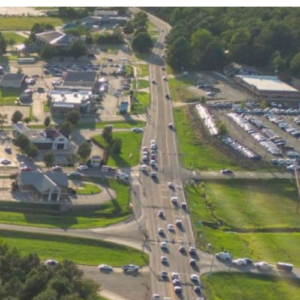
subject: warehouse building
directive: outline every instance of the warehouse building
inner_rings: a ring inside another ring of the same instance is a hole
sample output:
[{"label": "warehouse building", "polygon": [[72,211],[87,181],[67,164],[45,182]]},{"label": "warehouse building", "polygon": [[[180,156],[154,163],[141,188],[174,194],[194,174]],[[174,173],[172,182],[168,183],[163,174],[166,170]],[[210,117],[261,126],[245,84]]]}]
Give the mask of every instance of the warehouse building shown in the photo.
[{"label": "warehouse building", "polygon": [[17,89],[23,88],[25,84],[25,80],[26,76],[25,74],[9,73],[5,73],[2,78],[0,84],[1,87],[4,88],[19,88]]}]

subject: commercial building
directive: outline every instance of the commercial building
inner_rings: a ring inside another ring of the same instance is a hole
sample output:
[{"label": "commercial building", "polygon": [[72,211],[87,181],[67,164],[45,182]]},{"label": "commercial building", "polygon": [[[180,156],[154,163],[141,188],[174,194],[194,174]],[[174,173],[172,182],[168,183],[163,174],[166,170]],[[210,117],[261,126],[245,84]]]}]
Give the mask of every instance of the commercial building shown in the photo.
[{"label": "commercial building", "polygon": [[26,76],[25,74],[9,73],[5,73],[1,79],[0,86],[0,87],[5,88],[23,88],[25,84],[25,80]]},{"label": "commercial building", "polygon": [[288,101],[289,100],[300,100],[300,92],[296,89],[285,83],[281,81],[275,76],[258,76],[242,75],[238,75],[234,77],[234,81],[241,87],[242,87],[253,96],[259,99],[280,101],[284,100]]},{"label": "commercial building", "polygon": [[30,129],[22,123],[13,124],[13,133],[15,137],[21,134],[26,135],[33,144],[37,146],[37,148],[42,149],[49,149],[56,150],[58,149],[63,150],[67,150],[71,148],[71,143],[68,138],[67,138],[57,130],[53,128],[48,128],[44,130],[34,130]]},{"label": "commercial building", "polygon": [[41,200],[54,201],[60,201],[64,195],[67,196],[68,192],[68,179],[66,175],[62,172],[46,172],[44,173],[38,169],[33,171],[27,172],[20,172],[16,180],[17,183],[21,192],[36,192],[41,199]]},{"label": "commercial building", "polygon": [[87,87],[91,89],[92,91],[95,89],[95,85],[98,77],[97,72],[89,71],[68,71],[64,79],[63,86],[64,87],[70,87],[74,88]]},{"label": "commercial building", "polygon": [[240,64],[233,62],[224,67],[223,72],[226,76],[231,77],[235,76],[236,75],[260,75],[260,72],[254,67],[248,66],[244,64]]},{"label": "commercial building", "polygon": [[76,39],[76,38],[71,35],[58,31],[44,31],[46,32],[38,33],[34,36],[36,37],[35,44],[36,46],[43,47],[46,45],[52,45],[52,46],[64,49],[68,47],[68,45]]}]

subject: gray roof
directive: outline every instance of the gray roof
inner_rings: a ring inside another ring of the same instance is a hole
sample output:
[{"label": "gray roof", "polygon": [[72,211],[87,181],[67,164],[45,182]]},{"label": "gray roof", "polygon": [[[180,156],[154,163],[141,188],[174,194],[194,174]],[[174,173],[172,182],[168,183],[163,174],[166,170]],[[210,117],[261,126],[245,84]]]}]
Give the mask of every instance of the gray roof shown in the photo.
[{"label": "gray roof", "polygon": [[72,71],[68,71],[64,81],[64,86],[74,85],[74,83],[78,84],[79,85],[83,85],[81,84],[87,85],[87,83],[92,86],[93,86],[96,80],[97,74],[97,72],[86,71],[80,72]]},{"label": "gray roof", "polygon": [[65,35],[64,33],[57,31],[48,31],[44,32],[36,34],[36,38],[37,37],[46,42],[51,43],[52,41],[57,39]]},{"label": "gray roof", "polygon": [[26,75],[24,74],[11,73],[7,73],[5,74],[4,74],[1,80],[1,82],[8,82],[15,81],[13,82],[19,81],[20,83],[25,79]]},{"label": "gray roof", "polygon": [[68,187],[68,179],[66,174],[62,172],[53,172],[49,171],[44,173],[57,184],[63,187]]}]

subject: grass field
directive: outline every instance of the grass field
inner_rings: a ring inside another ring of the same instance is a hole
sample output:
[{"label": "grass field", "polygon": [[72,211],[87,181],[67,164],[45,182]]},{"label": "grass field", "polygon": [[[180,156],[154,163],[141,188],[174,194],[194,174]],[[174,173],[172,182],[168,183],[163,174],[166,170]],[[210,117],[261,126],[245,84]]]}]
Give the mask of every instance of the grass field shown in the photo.
[{"label": "grass field", "polygon": [[[16,43],[17,44],[25,43],[23,42],[27,39],[25,37],[13,32],[2,32],[2,35],[6,41],[11,40],[9,39],[13,39]],[[1,24],[0,26],[2,26]]]},{"label": "grass field", "polygon": [[101,192],[101,188],[98,186],[93,184],[82,182],[80,183],[80,187],[76,189],[76,193],[79,195],[83,195],[98,194]]},{"label": "grass field", "polygon": [[203,276],[202,281],[207,299],[212,300],[232,300],[237,299],[242,300],[256,300],[260,299],[273,300],[291,299],[296,300],[300,300],[300,279],[294,279],[284,280],[280,278],[264,275],[233,273],[219,273],[217,274]]},{"label": "grass field", "polygon": [[179,147],[180,153],[185,154],[181,156],[181,163],[184,167],[189,169],[193,166],[202,170],[219,170],[225,168],[230,168],[236,170],[240,169],[240,167],[236,165],[234,161],[229,160],[227,156],[210,145],[206,144],[198,139],[193,129],[189,119],[186,113],[186,108],[182,107],[173,109],[175,125],[177,133]]},{"label": "grass field", "polygon": [[190,76],[182,76],[180,77],[174,78],[170,78],[169,81],[169,85],[171,96],[173,101],[177,101],[186,102],[196,101],[200,98],[191,93],[191,92],[187,90],[187,87],[194,85],[195,83],[192,77]]},{"label": "grass field", "polygon": [[141,77],[149,76],[149,68],[148,64],[139,64],[138,66],[137,64],[138,70],[138,76]]},{"label": "grass field", "polygon": [[158,30],[157,26],[148,20],[147,23],[147,29],[151,31],[151,30],[158,31]]},{"label": "grass field", "polygon": [[133,101],[131,110],[131,114],[142,114],[146,113],[147,108],[149,105],[151,97],[150,93],[144,92],[137,92],[135,95],[134,101]]},{"label": "grass field", "polygon": [[16,97],[17,99],[20,95],[22,91],[20,89],[16,89],[4,88],[5,89],[0,89],[0,105],[6,106],[4,105],[10,105],[14,106],[15,105]]},{"label": "grass field", "polygon": [[147,80],[138,80],[138,89],[142,89],[149,88],[149,81]]},{"label": "grass field", "polygon": [[144,127],[146,124],[146,122],[142,121],[129,120],[127,121],[114,121],[110,122],[92,123],[78,123],[76,126],[77,129],[94,129],[103,128],[107,125],[111,124],[115,127],[113,128],[127,128],[129,129],[137,127]]},{"label": "grass field", "polygon": [[[125,167],[134,166],[139,163],[139,154],[141,146],[141,143],[143,135],[139,133],[129,132],[113,132],[113,138],[120,138],[122,141],[122,151],[120,155],[115,155],[110,153],[107,165],[112,166]],[[107,143],[101,136],[96,136],[95,139],[97,141],[105,147],[109,147]],[[130,157],[131,153],[132,155],[131,160]]]},{"label": "grass field", "polygon": [[103,227],[126,220],[130,216],[131,211],[128,207],[130,197],[129,192],[128,185],[122,183],[115,180],[110,180],[92,177],[82,177],[82,181],[87,182],[92,182],[106,186],[116,191],[116,198],[103,204],[99,205],[97,209],[93,211],[87,210],[77,210],[66,213],[62,215],[55,215],[39,212],[35,213],[29,212],[15,212],[11,210],[4,211],[0,211],[0,217],[1,223],[25,226],[29,226],[53,228],[74,229],[78,229]]},{"label": "grass field", "polygon": [[70,20],[53,17],[0,17],[0,31],[5,31],[26,30],[31,30],[31,29],[35,23],[48,23],[53,25],[54,27],[62,25]]},{"label": "grass field", "polygon": [[44,112],[50,112],[50,107],[48,105],[47,101],[43,101],[43,108]]},{"label": "grass field", "polygon": [[132,66],[128,65],[126,65],[125,70],[126,77],[127,76],[132,77],[134,75],[133,68]]},{"label": "grass field", "polygon": [[[83,238],[63,236],[24,232],[3,230],[0,230],[0,239],[7,243],[9,246],[18,248],[22,254],[27,255],[30,253],[37,253],[41,259],[47,259],[51,258],[60,261],[65,259],[72,260],[75,264],[92,265],[97,265],[104,263],[111,265],[115,267],[119,267],[125,264],[131,263],[139,265],[145,265],[146,262],[140,254],[141,252],[129,247],[103,241]],[[146,255],[143,256],[147,259]]]}]

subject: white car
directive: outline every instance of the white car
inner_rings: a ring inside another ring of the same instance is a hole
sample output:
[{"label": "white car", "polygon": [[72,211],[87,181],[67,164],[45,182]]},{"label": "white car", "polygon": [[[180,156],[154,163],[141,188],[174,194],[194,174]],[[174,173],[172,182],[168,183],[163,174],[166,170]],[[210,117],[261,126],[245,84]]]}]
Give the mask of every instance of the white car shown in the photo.
[{"label": "white car", "polygon": [[143,164],[140,166],[141,171],[147,171],[147,165]]},{"label": "white car", "polygon": [[167,249],[168,247],[166,242],[161,242],[160,246],[162,250],[163,249]]},{"label": "white car", "polygon": [[156,144],[156,140],[153,139],[149,142],[152,144]]},{"label": "white car", "polygon": [[142,149],[142,151],[148,151],[148,147],[147,146],[143,146]]},{"label": "white car", "polygon": [[151,172],[150,174],[151,178],[157,178],[157,173],[155,172]]},{"label": "white car", "polygon": [[172,224],[168,224],[168,226],[167,226],[169,231],[174,231],[174,226]]},{"label": "white car", "polygon": [[258,262],[253,265],[258,269],[262,269],[269,270],[271,267],[269,263],[265,262]]},{"label": "white car", "polygon": [[158,228],[158,234],[164,234],[164,229],[162,228]]},{"label": "white car", "polygon": [[169,188],[173,188],[174,190],[175,186],[174,182],[168,182],[168,186]]},{"label": "white car", "polygon": [[179,286],[175,286],[174,289],[175,293],[182,293],[182,288]]},{"label": "white car", "polygon": [[131,131],[137,133],[143,133],[144,131],[144,129],[142,128],[132,128]]},{"label": "white car", "polygon": [[102,264],[98,266],[98,269],[104,271],[111,271],[114,269],[112,267],[105,264]]},{"label": "white car", "polygon": [[7,165],[12,163],[11,162],[11,161],[7,159],[3,159],[1,162],[1,164]]},{"label": "white car", "polygon": [[191,281],[198,282],[199,282],[199,278],[198,275],[194,274],[191,274],[190,279],[191,277]]},{"label": "white car", "polygon": [[163,76],[163,80],[167,81],[167,77],[165,76]]},{"label": "white car", "polygon": [[230,253],[224,252],[219,252],[221,253],[217,253],[216,256],[218,259],[225,260],[230,260],[232,259],[232,255]]},{"label": "white car", "polygon": [[156,161],[154,160],[150,160],[150,166],[155,167],[156,165]]},{"label": "white car", "polygon": [[56,171],[60,171],[63,169],[59,166],[55,166],[51,168],[53,169],[51,170]]},{"label": "white car", "polygon": [[89,167],[86,165],[79,165],[81,166],[77,167],[77,170],[80,171],[87,170]]},{"label": "white car", "polygon": [[153,300],[160,300],[161,298],[159,297],[161,296],[157,294],[153,294]]},{"label": "white car", "polygon": [[172,272],[171,274],[172,280],[177,279],[181,280],[180,279],[179,274],[175,272]]},{"label": "white car", "polygon": [[243,265],[247,265],[247,261],[244,259],[234,259],[236,260],[232,260],[232,264],[239,266]]},{"label": "white car", "polygon": [[171,201],[173,204],[177,204],[178,202],[178,198],[177,197],[173,197],[172,196]]},{"label": "white car", "polygon": [[81,174],[79,172],[73,171],[67,174],[70,176],[81,176]]}]

